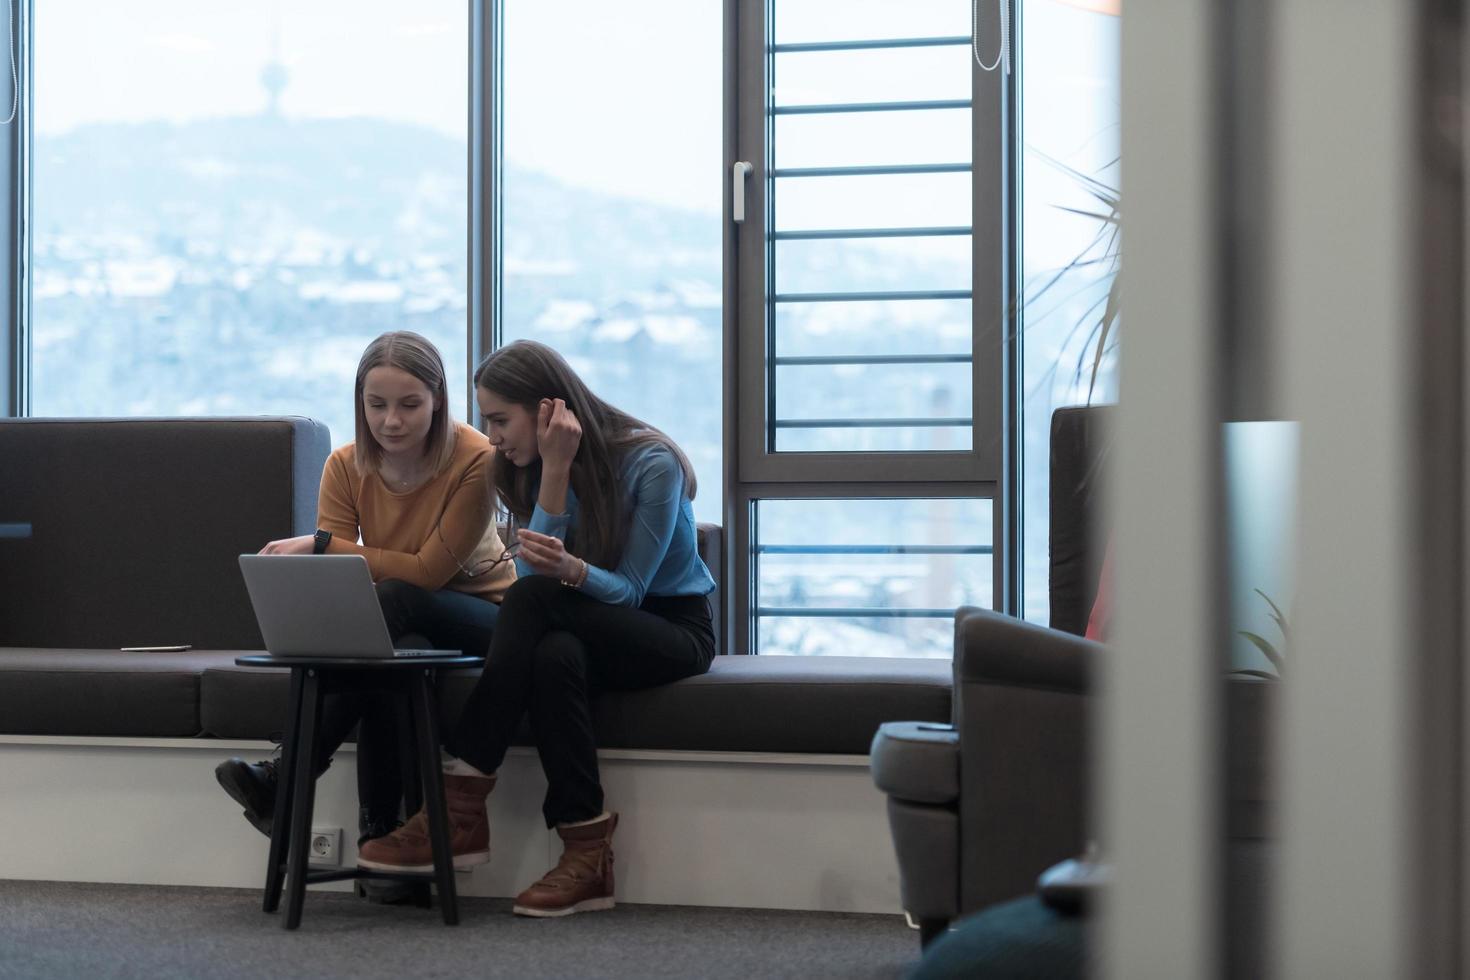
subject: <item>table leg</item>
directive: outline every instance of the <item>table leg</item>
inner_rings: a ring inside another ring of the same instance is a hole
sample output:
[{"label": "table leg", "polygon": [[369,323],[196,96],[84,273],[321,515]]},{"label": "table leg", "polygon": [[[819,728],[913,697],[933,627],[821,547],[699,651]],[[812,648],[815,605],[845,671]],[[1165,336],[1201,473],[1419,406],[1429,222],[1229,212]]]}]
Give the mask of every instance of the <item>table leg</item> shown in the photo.
[{"label": "table leg", "polygon": [[399,728],[400,762],[404,799],[405,814],[410,816],[419,811],[424,805],[418,742],[414,721],[413,705],[415,700],[412,690],[400,688],[405,695],[395,703],[395,719]]},{"label": "table leg", "polygon": [[411,688],[412,708],[417,734],[419,762],[433,854],[436,879],[444,922],[448,925],[457,925],[459,920],[454,876],[452,847],[439,753],[439,736],[431,670],[425,669],[416,673]]},{"label": "table leg", "polygon": [[299,729],[302,711],[302,668],[293,668],[290,672],[290,689],[285,730],[282,734],[281,756],[277,774],[277,787],[269,851],[263,908],[266,913],[275,912],[279,906],[287,856],[288,828],[291,813],[292,787],[294,779],[295,747],[299,738]]},{"label": "table leg", "polygon": [[[303,681],[302,710],[294,762],[290,834],[288,846],[288,877],[287,914],[282,924],[285,929],[294,929],[299,926],[304,898],[309,851],[311,818],[313,814],[315,783],[314,763],[322,698],[320,671],[307,667]],[[273,836],[281,832],[281,828],[273,828]]]}]

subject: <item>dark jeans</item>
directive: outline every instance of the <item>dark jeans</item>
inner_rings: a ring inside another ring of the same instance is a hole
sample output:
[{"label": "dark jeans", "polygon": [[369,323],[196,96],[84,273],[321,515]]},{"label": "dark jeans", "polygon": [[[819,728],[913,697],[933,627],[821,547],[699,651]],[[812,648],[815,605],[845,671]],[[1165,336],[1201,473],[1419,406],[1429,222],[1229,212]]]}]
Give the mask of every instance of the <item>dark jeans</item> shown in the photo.
[{"label": "dark jeans", "polygon": [[[399,718],[402,699],[384,690],[370,688],[325,697],[320,728],[318,771],[322,771],[356,724],[358,728],[357,763],[359,798],[368,819],[380,822],[396,819],[404,796],[404,771],[400,747],[409,744],[407,718]],[[398,580],[386,580],[377,584],[377,594],[393,642],[406,648],[421,646],[479,656],[487,651],[500,607],[486,599],[447,589],[432,592]],[[423,639],[400,643],[406,637]]]},{"label": "dark jeans", "polygon": [[705,596],[648,597],[639,609],[609,605],[563,585],[549,576],[534,575],[515,581],[503,600],[483,671],[446,743],[450,751],[487,774],[499,768],[523,714],[527,714],[549,788],[542,809],[548,826],[595,818],[604,810],[590,706],[591,695],[598,690],[631,690],[659,685],[706,672],[716,652],[709,603]]}]

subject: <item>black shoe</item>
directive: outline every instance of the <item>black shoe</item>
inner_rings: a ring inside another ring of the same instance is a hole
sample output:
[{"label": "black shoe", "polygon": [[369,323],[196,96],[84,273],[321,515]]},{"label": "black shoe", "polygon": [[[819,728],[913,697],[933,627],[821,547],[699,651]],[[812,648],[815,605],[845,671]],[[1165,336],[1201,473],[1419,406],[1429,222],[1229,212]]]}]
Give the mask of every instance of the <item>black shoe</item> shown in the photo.
[{"label": "black shoe", "polygon": [[378,879],[362,879],[355,884],[358,897],[365,899],[371,903],[389,905],[411,905],[426,909],[432,907],[432,895],[430,883],[425,882]]},{"label": "black shoe", "polygon": [[253,826],[267,837],[271,836],[274,810],[278,783],[277,764],[275,760],[266,760],[252,764],[238,758],[231,758],[219,764],[215,771],[217,780],[223,789],[244,808],[244,816]]}]

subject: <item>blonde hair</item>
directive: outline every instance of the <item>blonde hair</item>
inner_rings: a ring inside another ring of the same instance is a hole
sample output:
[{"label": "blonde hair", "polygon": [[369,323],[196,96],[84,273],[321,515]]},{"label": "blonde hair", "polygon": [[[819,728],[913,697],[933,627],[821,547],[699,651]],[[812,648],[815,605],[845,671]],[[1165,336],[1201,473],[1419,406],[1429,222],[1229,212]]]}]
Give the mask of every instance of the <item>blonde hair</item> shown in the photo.
[{"label": "blonde hair", "polygon": [[356,372],[355,393],[355,464],[360,477],[377,472],[382,462],[382,450],[368,426],[364,405],[364,390],[367,374],[374,368],[384,366],[397,368],[413,376],[428,388],[435,405],[424,448],[424,457],[432,462],[432,474],[437,475],[448,466],[455,448],[455,428],[449,414],[446,375],[441,355],[433,343],[419,334],[409,331],[392,331],[381,335],[369,344],[361,358]]}]

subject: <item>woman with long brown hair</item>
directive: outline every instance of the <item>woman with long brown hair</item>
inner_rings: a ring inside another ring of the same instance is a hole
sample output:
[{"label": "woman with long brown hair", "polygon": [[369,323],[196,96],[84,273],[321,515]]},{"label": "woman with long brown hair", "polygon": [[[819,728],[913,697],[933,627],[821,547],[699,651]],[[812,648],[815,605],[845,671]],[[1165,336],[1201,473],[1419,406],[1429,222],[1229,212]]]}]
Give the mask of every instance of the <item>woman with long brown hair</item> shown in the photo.
[{"label": "woman with long brown hair", "polygon": [[[380,335],[364,350],[355,376],[355,440],[336,449],[327,459],[320,484],[317,533],[269,542],[262,554],[359,554],[367,560],[393,641],[420,636],[433,648],[482,655],[489,645],[501,601],[516,574],[493,522],[493,449],[481,431],[452,419],[442,357],[431,342],[414,332],[396,331]],[[358,769],[361,843],[398,827],[403,794],[397,721],[393,700],[384,694],[329,695],[324,705],[316,773],[323,771],[354,725],[358,725]],[[269,836],[278,781],[274,760],[251,763],[231,758],[215,769],[219,784],[244,807],[247,820]]]},{"label": "woman with long brown hair", "polygon": [[[708,595],[716,584],[699,555],[691,502],[697,486],[690,462],[666,434],[598,399],[557,352],[537,342],[518,341],[492,353],[476,372],[476,396],[496,455],[492,472],[498,497],[519,528],[518,579],[504,597],[482,676],[445,741],[451,759],[443,769],[456,865],[462,867],[489,860],[489,830],[485,802],[519,721],[527,713],[548,784],[542,815],[563,840],[564,852],[556,867],[516,897],[515,913],[536,916],[557,916],[614,906],[611,841],[618,815],[604,810],[589,699],[598,690],[628,690],[666,683],[706,671],[716,651]],[[426,820],[421,813],[395,833],[363,845],[358,864],[385,870],[422,870],[432,867]]]}]

